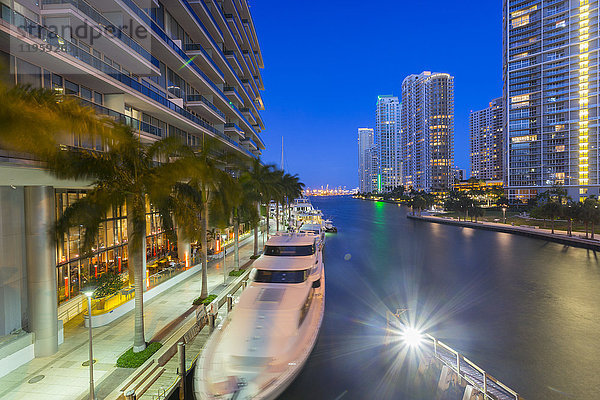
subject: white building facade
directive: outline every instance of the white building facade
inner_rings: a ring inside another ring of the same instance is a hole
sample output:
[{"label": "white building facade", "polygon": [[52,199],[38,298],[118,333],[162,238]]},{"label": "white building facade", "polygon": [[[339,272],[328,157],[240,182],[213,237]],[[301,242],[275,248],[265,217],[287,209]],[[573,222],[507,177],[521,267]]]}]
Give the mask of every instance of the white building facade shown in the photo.
[{"label": "white building facade", "polygon": [[[201,146],[204,138],[213,138],[219,145],[215,156],[234,154],[246,160],[258,157],[265,147],[260,135],[264,126],[260,113],[264,109],[261,95],[263,59],[247,0],[201,1],[173,0],[78,0],[10,1],[2,0],[0,10],[0,61],[11,84],[28,84],[77,98],[82,103],[131,127],[143,142],[150,143],[161,138],[175,136],[191,146]],[[84,196],[91,182],[77,182],[54,179],[34,162],[0,149],[0,337],[23,330],[31,335],[36,356],[48,356],[56,352],[62,324],[80,312],[83,299],[82,288],[90,278],[109,272],[120,272],[128,259],[126,217],[122,209],[114,209],[101,224],[92,256],[79,256],[80,227],[73,227],[64,238],[56,240],[49,229],[67,206]],[[147,212],[146,262],[150,262],[168,254],[173,245],[158,227],[157,213],[150,208]],[[76,135],[65,135],[64,146],[103,151],[101,143],[83,143]],[[27,231],[35,228],[35,236]]]}]

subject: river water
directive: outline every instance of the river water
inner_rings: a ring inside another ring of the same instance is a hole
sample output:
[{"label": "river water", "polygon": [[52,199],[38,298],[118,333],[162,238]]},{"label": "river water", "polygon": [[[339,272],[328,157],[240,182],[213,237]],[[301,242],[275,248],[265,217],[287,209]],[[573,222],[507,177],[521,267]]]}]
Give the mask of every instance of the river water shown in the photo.
[{"label": "river water", "polygon": [[280,398],[309,400],[328,399],[418,399],[410,375],[416,361],[413,352],[406,355],[393,346],[382,346],[386,325],[386,311],[407,308],[412,322],[459,351],[527,399],[600,399],[600,266],[596,252],[514,235],[415,221],[406,218],[407,209],[396,205],[339,197],[335,198],[313,198],[313,205],[332,218],[339,230],[338,234],[328,234],[325,250],[326,280],[326,311],[319,339],[302,373]]}]

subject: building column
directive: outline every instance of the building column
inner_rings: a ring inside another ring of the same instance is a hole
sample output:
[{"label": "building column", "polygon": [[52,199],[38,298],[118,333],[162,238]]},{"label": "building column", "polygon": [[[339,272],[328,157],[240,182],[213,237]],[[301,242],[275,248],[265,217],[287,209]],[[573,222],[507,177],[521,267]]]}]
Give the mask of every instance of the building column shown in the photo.
[{"label": "building column", "polygon": [[55,221],[55,199],[54,188],[49,186],[26,186],[24,190],[24,197],[26,254],[29,330],[35,334],[35,357],[41,357],[50,356],[58,351],[57,294],[56,269],[56,242],[52,233]]},{"label": "building column", "polygon": [[178,227],[176,231],[177,235],[177,243],[178,257],[180,262],[186,263],[186,267],[190,267],[191,257],[191,247],[189,239],[185,239],[185,235],[182,228]]}]

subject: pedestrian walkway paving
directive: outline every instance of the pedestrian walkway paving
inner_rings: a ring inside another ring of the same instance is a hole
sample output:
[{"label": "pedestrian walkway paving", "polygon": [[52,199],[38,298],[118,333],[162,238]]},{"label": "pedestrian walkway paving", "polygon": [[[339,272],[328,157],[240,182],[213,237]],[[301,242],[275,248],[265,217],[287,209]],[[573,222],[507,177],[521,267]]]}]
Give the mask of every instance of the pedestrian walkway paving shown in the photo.
[{"label": "pedestrian walkway paving", "polygon": [[[64,342],[57,353],[49,357],[37,358],[13,371],[0,379],[0,399],[44,399],[49,400],[85,398],[89,390],[89,367],[82,364],[89,359],[88,332],[83,323],[81,315],[64,325]],[[133,370],[115,368],[115,362],[120,355],[132,346],[134,321],[134,314],[131,312],[107,325],[93,330],[94,370],[94,382],[100,386],[105,377],[122,382]],[[200,295],[202,274],[200,268],[196,274],[144,303],[145,335],[147,342],[167,324],[190,308],[192,301]],[[208,274],[208,282],[209,294],[216,294],[225,288],[222,258],[209,263]],[[240,265],[244,264],[252,254],[254,237],[250,236],[240,247]],[[234,256],[232,251],[227,253],[227,271],[233,270]],[[226,281],[235,279],[227,276]],[[99,400],[103,393],[98,393]]]},{"label": "pedestrian walkway paving", "polygon": [[524,225],[516,226],[494,222],[480,221],[476,222],[464,221],[458,221],[453,218],[426,214],[421,215],[415,215],[407,214],[408,218],[446,224],[475,228],[492,230],[500,232],[518,234],[556,242],[562,244],[596,250],[600,250],[600,241],[596,239],[586,238],[584,234],[574,231],[570,236],[567,231],[557,230],[553,233],[550,229]]}]

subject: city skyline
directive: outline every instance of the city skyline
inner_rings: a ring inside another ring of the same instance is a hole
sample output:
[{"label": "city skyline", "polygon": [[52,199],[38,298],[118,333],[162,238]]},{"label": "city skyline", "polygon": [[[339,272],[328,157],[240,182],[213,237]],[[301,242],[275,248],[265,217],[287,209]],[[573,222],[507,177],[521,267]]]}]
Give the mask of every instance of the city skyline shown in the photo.
[{"label": "city skyline", "polygon": [[[340,8],[340,2],[327,2],[322,13],[308,13],[297,4],[266,1],[252,4],[252,12],[257,24],[266,66],[264,77],[266,90],[263,95],[266,109],[263,115],[267,129],[262,137],[267,147],[262,156],[266,162],[280,163],[282,134],[284,138],[285,168],[299,174],[307,185],[315,187],[327,184],[357,187],[356,128],[374,126],[373,109],[379,94],[392,94],[400,97],[402,79],[412,73],[427,70],[447,72],[455,77],[455,155],[457,167],[469,170],[469,111],[485,108],[491,99],[502,96],[502,2],[462,2],[449,9],[440,1],[434,1],[426,20],[401,17],[418,13],[419,5],[390,2],[376,5],[354,2],[348,7]],[[366,55],[385,54],[383,61],[370,64],[358,61],[355,49],[363,50]],[[361,18],[361,29],[357,31],[341,24],[347,18],[352,19]],[[447,40],[435,52],[427,51],[428,45],[441,37]],[[321,36],[323,32],[335,32],[335,36],[324,45]],[[338,22],[323,17],[335,12],[343,13]],[[304,163],[306,153],[311,154],[311,163]],[[308,28],[296,33],[299,23]],[[311,66],[315,60],[320,60],[318,69]],[[399,17],[405,22],[399,25],[395,22]],[[317,91],[317,86],[332,90]],[[298,76],[296,80],[289,80],[290,75]],[[315,150],[315,144],[324,150]]]}]

